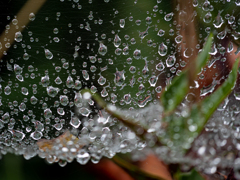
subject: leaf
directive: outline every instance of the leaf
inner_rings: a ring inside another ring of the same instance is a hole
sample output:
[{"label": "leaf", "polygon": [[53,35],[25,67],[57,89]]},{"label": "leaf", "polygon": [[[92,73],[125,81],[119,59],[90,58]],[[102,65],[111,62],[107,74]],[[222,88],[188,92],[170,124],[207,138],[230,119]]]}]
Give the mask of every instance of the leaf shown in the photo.
[{"label": "leaf", "polygon": [[166,112],[170,112],[175,109],[177,105],[181,102],[187,93],[189,88],[188,86],[189,86],[187,75],[187,71],[184,71],[178,76],[173,79],[172,84],[168,87],[166,91],[164,91],[161,97],[161,101],[164,107],[165,111]]},{"label": "leaf", "polygon": [[[189,70],[185,71],[183,71],[180,75],[174,78],[172,82],[169,86],[166,91],[164,91],[161,97],[161,101],[164,107],[166,113],[168,113],[174,110],[178,104],[180,104],[182,100],[183,100],[189,89],[189,84],[188,80]],[[204,67],[207,62],[209,58],[209,52],[211,48],[213,34],[210,34],[206,43],[202,51],[198,56],[195,61],[196,61],[196,69],[195,76],[200,72],[202,67]]]},{"label": "leaf", "polygon": [[210,56],[209,52],[211,48],[213,38],[213,34],[211,33],[208,38],[206,43],[203,49],[199,55],[197,56],[196,63],[196,70],[197,74],[201,71],[201,67],[202,69],[206,64]]},{"label": "leaf", "polygon": [[201,110],[205,118],[205,120],[204,125],[220,104],[231,92],[235,85],[237,78],[238,71],[239,57],[234,64],[232,70],[228,76],[227,80],[223,83],[223,85],[218,88],[213,94],[203,100],[201,104]]},{"label": "leaf", "polygon": [[204,179],[194,168],[191,172],[187,173],[181,173],[178,179],[181,180],[204,180]]}]

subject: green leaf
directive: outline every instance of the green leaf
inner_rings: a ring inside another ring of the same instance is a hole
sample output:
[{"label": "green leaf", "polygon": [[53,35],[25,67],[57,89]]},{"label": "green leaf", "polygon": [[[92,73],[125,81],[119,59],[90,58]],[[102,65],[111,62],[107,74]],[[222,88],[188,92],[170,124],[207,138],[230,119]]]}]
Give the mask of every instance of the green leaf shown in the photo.
[{"label": "green leaf", "polygon": [[234,64],[232,70],[228,76],[227,80],[225,80],[225,81],[222,86],[221,86],[211,95],[203,100],[201,104],[201,110],[205,118],[205,121],[203,125],[204,127],[204,125],[214,112],[220,104],[231,92],[235,85],[237,78],[238,71],[239,57]]},{"label": "green leaf", "polygon": [[[165,111],[165,113],[168,113],[174,110],[178,104],[180,104],[186,95],[189,89],[189,80],[188,76],[189,74],[189,70],[185,71],[183,71],[180,75],[174,78],[172,82],[169,86],[166,91],[164,91],[161,97],[161,101],[164,107]],[[210,52],[213,37],[212,32],[209,36],[205,46],[204,47],[202,51],[198,56],[195,61],[196,61],[196,70],[194,75],[196,76],[201,70],[202,66],[203,68],[207,62],[209,58],[209,50]]]},{"label": "green leaf", "polygon": [[181,180],[204,180],[204,179],[194,168],[191,172],[187,173],[181,173],[178,179]]},{"label": "green leaf", "polygon": [[213,38],[213,34],[211,32],[204,47],[201,53],[197,56],[196,65],[196,72],[197,74],[201,71],[201,67],[202,69],[206,64],[210,56],[209,52],[210,52],[211,47]]},{"label": "green leaf", "polygon": [[161,101],[164,107],[166,113],[170,112],[175,109],[177,105],[181,102],[187,93],[189,88],[189,85],[187,75],[188,75],[187,71],[184,71],[178,76],[173,79],[172,83],[169,87],[168,86],[166,91],[164,91],[161,97]]}]

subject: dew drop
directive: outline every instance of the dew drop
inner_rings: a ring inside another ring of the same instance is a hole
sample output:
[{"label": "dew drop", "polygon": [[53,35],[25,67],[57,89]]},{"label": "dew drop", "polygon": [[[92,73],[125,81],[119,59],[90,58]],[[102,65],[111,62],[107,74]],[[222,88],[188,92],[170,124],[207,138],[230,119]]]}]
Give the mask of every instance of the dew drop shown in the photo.
[{"label": "dew drop", "polygon": [[173,55],[171,56],[169,56],[166,61],[166,63],[167,67],[171,67],[175,64],[176,60],[175,56]]},{"label": "dew drop", "polygon": [[60,89],[52,86],[50,86],[46,88],[47,92],[47,93],[50,97],[54,97],[58,94],[59,90]]},{"label": "dew drop", "polygon": [[48,50],[50,49],[44,49],[45,53],[45,57],[50,60],[51,59],[53,58],[53,55],[51,51]]},{"label": "dew drop", "polygon": [[14,38],[16,42],[21,42],[23,37],[22,33],[20,31],[15,33],[15,38]]},{"label": "dew drop", "polygon": [[100,55],[105,56],[105,55],[107,52],[107,46],[106,46],[101,42],[100,42],[98,51]]},{"label": "dew drop", "polygon": [[160,56],[165,56],[167,53],[167,46],[163,43],[161,43],[158,47],[158,52]]},{"label": "dew drop", "polygon": [[115,35],[114,41],[114,45],[115,47],[119,47],[121,43],[121,40],[119,36],[117,35]]},{"label": "dew drop", "polygon": [[70,125],[72,125],[74,128],[78,128],[80,126],[81,122],[81,121],[75,116],[71,118]]},{"label": "dew drop", "polygon": [[141,58],[141,50],[136,49],[133,53],[133,57],[138,60],[139,59]]},{"label": "dew drop", "polygon": [[65,95],[60,95],[60,97],[59,97],[61,105],[66,106],[69,102],[68,97]]}]

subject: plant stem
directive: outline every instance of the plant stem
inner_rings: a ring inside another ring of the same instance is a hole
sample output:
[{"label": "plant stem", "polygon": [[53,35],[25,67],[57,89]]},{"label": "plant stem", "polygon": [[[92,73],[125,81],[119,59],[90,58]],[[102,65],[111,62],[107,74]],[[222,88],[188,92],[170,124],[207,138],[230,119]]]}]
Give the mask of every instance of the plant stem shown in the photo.
[{"label": "plant stem", "polygon": [[156,176],[143,170],[136,166],[132,164],[117,156],[114,156],[112,159],[116,164],[128,170],[138,174],[145,177],[156,180],[165,180],[165,179],[158,176]]}]

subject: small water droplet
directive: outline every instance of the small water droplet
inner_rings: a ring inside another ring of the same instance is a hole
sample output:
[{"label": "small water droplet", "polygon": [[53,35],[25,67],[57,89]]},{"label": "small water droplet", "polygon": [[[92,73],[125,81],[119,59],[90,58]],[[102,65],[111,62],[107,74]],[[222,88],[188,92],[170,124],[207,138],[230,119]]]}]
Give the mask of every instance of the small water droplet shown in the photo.
[{"label": "small water droplet", "polygon": [[61,105],[66,106],[69,102],[68,97],[65,95],[60,95],[60,97],[59,97]]},{"label": "small water droplet", "polygon": [[121,40],[119,36],[117,35],[115,35],[114,41],[114,45],[115,47],[119,47],[121,43]]},{"label": "small water droplet", "polygon": [[165,56],[167,53],[167,49],[168,49],[166,45],[163,43],[161,43],[158,47],[158,52],[160,56]]},{"label": "small water droplet", "polygon": [[119,24],[121,28],[124,28],[125,24],[125,19],[120,19]]},{"label": "small water droplet", "polygon": [[51,58],[52,60],[53,56],[52,52],[48,49],[44,49],[45,53],[45,57],[50,60]]},{"label": "small water droplet", "polygon": [[169,56],[166,61],[166,63],[167,67],[171,67],[175,64],[176,60],[175,56],[173,55],[171,56]]},{"label": "small water droplet", "polygon": [[100,42],[98,51],[100,55],[105,56],[105,55],[107,52],[107,46],[106,46],[101,42]]},{"label": "small water droplet", "polygon": [[133,52],[133,57],[138,60],[139,59],[141,58],[141,50],[137,49]]},{"label": "small water droplet", "polygon": [[21,42],[23,37],[22,33],[20,31],[15,33],[15,38],[14,38],[16,42]]},{"label": "small water droplet", "polygon": [[50,97],[54,97],[58,94],[59,90],[60,89],[52,86],[50,86],[46,88],[47,92],[47,93]]}]

